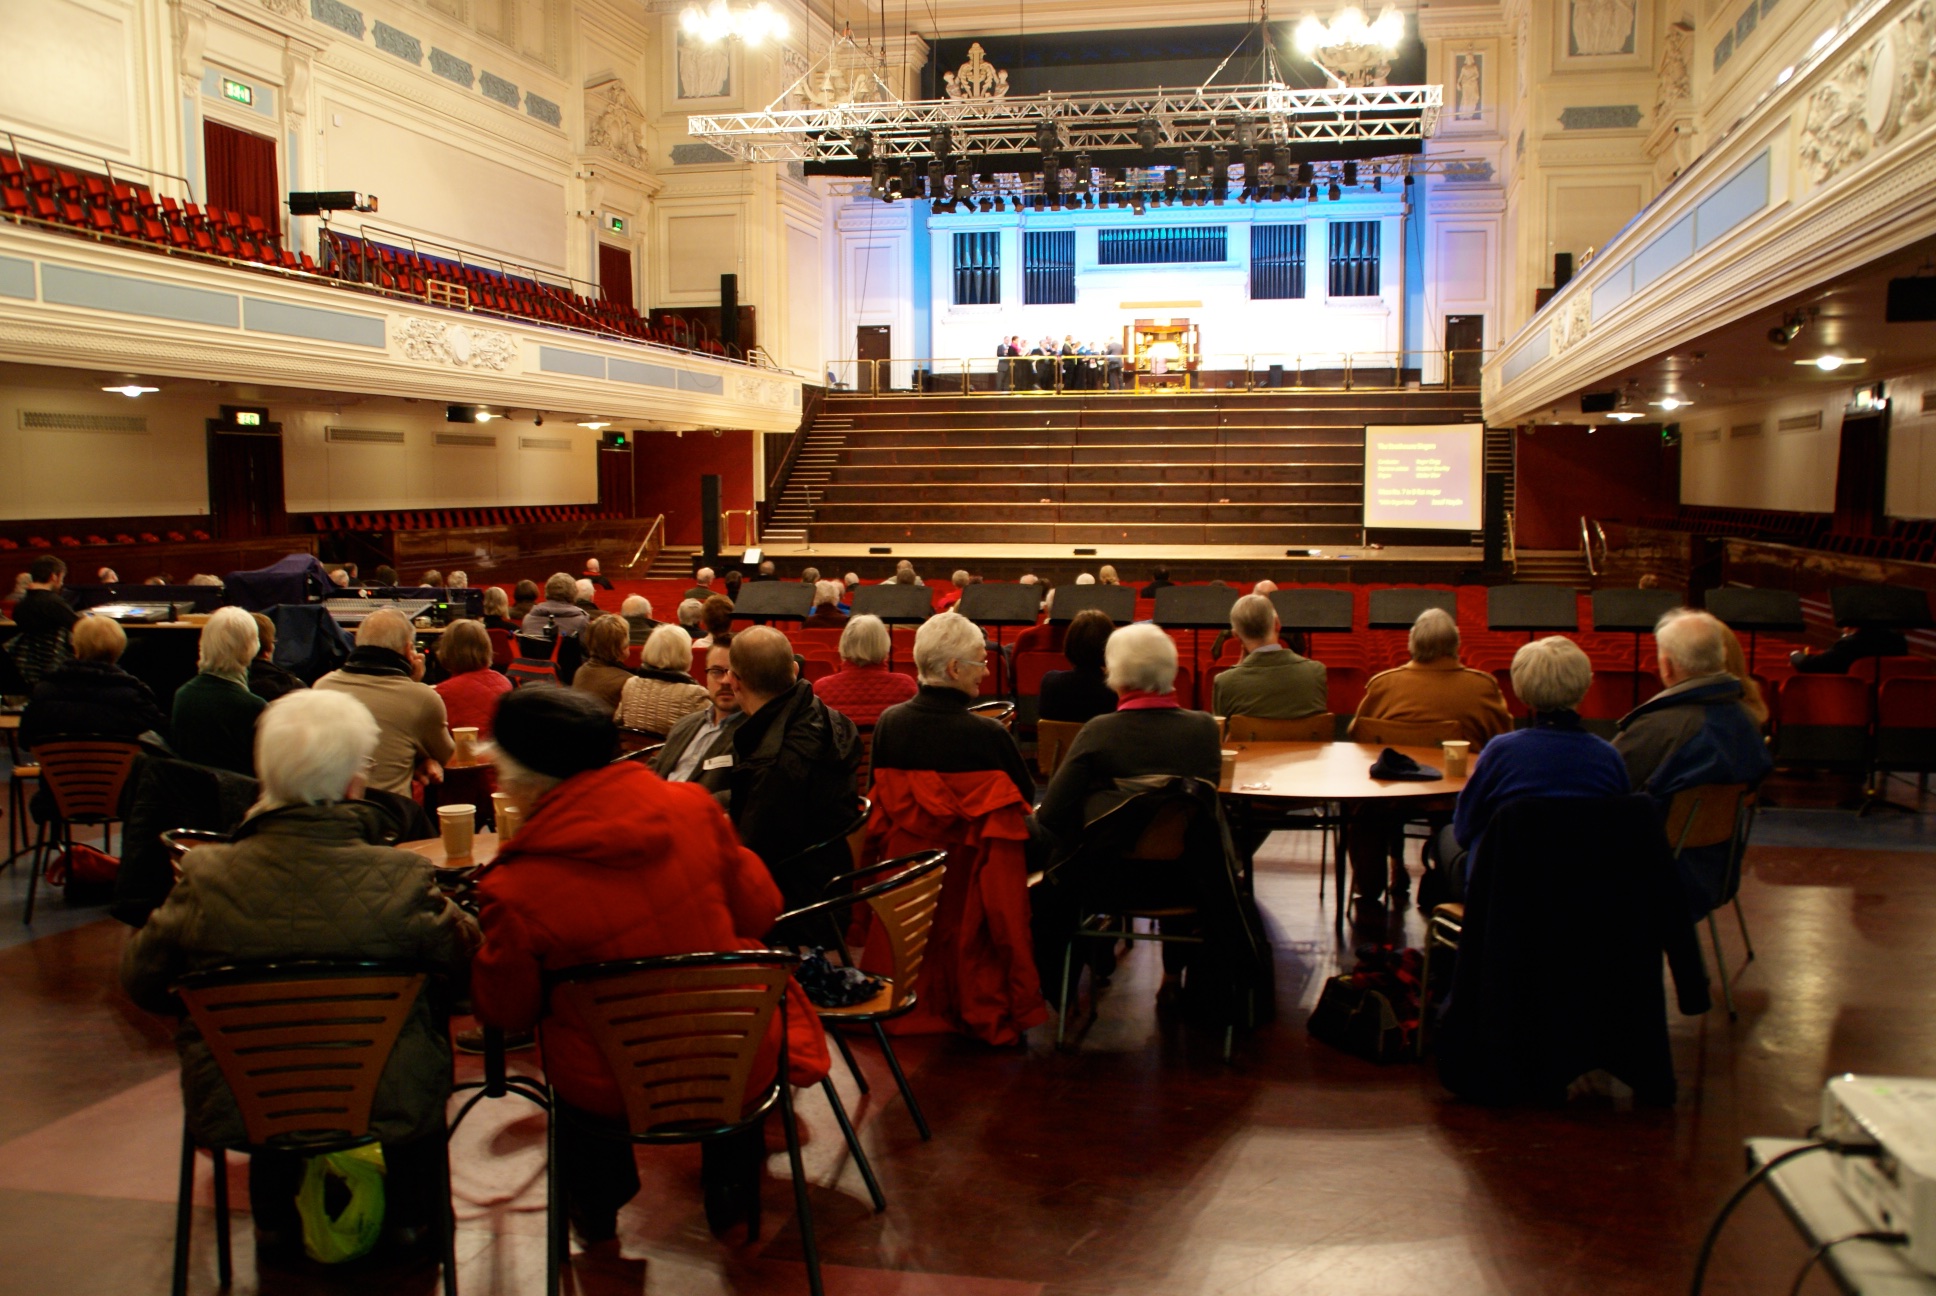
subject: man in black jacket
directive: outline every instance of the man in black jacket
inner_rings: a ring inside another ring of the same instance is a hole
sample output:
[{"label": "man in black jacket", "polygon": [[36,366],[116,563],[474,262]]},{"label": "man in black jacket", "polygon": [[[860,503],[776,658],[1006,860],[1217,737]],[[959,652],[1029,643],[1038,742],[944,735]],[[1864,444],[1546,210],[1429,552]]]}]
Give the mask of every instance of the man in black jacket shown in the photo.
[{"label": "man in black jacket", "polygon": [[65,562],[52,555],[42,555],[29,564],[29,587],[14,607],[13,618],[19,633],[5,646],[26,682],[32,685],[72,656],[67,636],[78,615],[61,594],[66,570]]},{"label": "man in black jacket", "polygon": [[[840,831],[857,809],[857,769],[861,752],[858,732],[852,721],[825,706],[798,675],[790,643],[780,631],[762,625],[734,635],[729,652],[729,680],[746,717],[733,734],[734,763],[730,784],[730,816],[742,842],[772,868]],[[824,883],[852,866],[844,848],[823,860],[799,860],[774,876],[790,908],[818,900]]]}]

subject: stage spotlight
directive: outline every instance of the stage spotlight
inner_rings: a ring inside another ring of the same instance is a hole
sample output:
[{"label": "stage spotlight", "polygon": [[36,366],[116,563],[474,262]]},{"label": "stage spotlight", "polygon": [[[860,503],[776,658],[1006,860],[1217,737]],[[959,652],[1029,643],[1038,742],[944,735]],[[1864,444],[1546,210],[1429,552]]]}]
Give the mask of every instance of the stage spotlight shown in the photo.
[{"label": "stage spotlight", "polygon": [[1286,146],[1279,145],[1272,150],[1272,165],[1275,182],[1280,185],[1287,183],[1292,170],[1290,151]]},{"label": "stage spotlight", "polygon": [[1317,184],[1313,183],[1308,189],[1306,195],[1307,201],[1312,202],[1318,201],[1319,195]]},{"label": "stage spotlight", "polygon": [[1380,174],[1375,173],[1372,177],[1372,187],[1374,192],[1382,192],[1382,179]]},{"label": "stage spotlight", "polygon": [[1328,187],[1327,196],[1329,201],[1334,202],[1339,201],[1341,197],[1341,188],[1337,181],[1333,180]]},{"label": "stage spotlight", "polygon": [[929,145],[932,155],[937,159],[945,159],[953,153],[951,130],[946,125],[931,130]]},{"label": "stage spotlight", "polygon": [[1046,155],[1056,152],[1060,144],[1059,132],[1055,120],[1045,117],[1037,125],[1035,135],[1037,150]]},{"label": "stage spotlight", "polygon": [[850,137],[853,150],[856,157],[861,160],[868,160],[874,157],[875,143],[872,133],[867,131],[860,131]]},{"label": "stage spotlight", "polygon": [[1146,202],[1144,194],[1140,190],[1133,194],[1131,203],[1134,214],[1140,217],[1146,213]]},{"label": "stage spotlight", "polygon": [[1184,167],[1187,178],[1194,183],[1201,179],[1202,171],[1202,160],[1200,151],[1193,147],[1185,151],[1184,158]]},{"label": "stage spotlight", "polygon": [[1403,177],[1403,183],[1406,188],[1412,187],[1414,183],[1414,177],[1408,170]]},{"label": "stage spotlight", "polygon": [[877,199],[886,200],[888,196],[887,192],[888,182],[886,162],[876,159],[871,167],[870,196]]},{"label": "stage spotlight", "polygon": [[1297,171],[1297,181],[1300,186],[1307,186],[1313,182],[1315,174],[1313,165],[1308,162],[1298,164]]},{"label": "stage spotlight", "polygon": [[911,160],[906,160],[901,163],[899,174],[899,190],[902,196],[907,197],[915,196],[917,181],[915,165]]},{"label": "stage spotlight", "polygon": [[1090,155],[1084,151],[1075,156],[1075,174],[1077,190],[1085,194],[1091,190],[1093,178],[1093,167]]},{"label": "stage spotlight", "polygon": [[1235,138],[1239,147],[1247,150],[1253,147],[1256,141],[1255,123],[1246,117],[1239,117],[1235,124]]},{"label": "stage spotlight", "polygon": [[984,196],[980,201],[980,211],[985,214],[994,212],[994,199]]},{"label": "stage spotlight", "polygon": [[1355,187],[1358,183],[1358,162],[1349,160],[1344,162],[1342,169],[1344,186]]},{"label": "stage spotlight", "polygon": [[1146,153],[1155,151],[1160,144],[1161,134],[1160,124],[1155,118],[1147,116],[1139,120],[1136,129],[1136,136],[1139,144]]}]

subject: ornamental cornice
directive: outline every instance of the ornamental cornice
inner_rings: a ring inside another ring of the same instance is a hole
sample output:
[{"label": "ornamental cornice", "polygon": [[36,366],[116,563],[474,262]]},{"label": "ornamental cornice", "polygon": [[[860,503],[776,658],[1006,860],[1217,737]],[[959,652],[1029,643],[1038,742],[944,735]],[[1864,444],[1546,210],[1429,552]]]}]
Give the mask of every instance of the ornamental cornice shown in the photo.
[{"label": "ornamental cornice", "polygon": [[560,140],[554,129],[527,123],[525,118],[479,96],[446,89],[427,73],[413,73],[395,59],[373,54],[347,42],[331,42],[318,53],[315,62],[353,79],[392,94],[422,108],[473,127],[486,134],[515,145],[548,162],[557,163]]}]

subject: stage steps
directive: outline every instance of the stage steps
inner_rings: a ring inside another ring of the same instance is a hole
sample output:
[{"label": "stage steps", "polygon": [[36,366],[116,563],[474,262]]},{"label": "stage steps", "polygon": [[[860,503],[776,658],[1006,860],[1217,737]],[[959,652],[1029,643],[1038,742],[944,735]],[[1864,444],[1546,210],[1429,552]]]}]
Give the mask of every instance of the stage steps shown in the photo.
[{"label": "stage steps", "polygon": [[982,397],[828,396],[774,520],[791,534],[804,522],[807,537],[817,544],[920,543],[1235,545],[1332,548],[1362,543],[1363,428],[1375,424],[1416,425],[1480,421],[1477,393],[1428,390],[1400,392],[1284,392]]}]

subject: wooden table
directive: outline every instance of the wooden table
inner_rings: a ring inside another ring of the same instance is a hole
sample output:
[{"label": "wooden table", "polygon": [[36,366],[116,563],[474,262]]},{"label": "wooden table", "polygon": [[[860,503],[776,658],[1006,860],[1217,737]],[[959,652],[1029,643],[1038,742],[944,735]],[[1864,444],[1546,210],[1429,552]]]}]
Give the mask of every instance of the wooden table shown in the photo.
[{"label": "wooden table", "polygon": [[472,864],[481,866],[494,860],[498,847],[498,836],[495,831],[482,830],[474,832],[471,859],[453,864],[446,855],[441,837],[397,843],[398,848],[419,854],[438,867],[454,867]]},{"label": "wooden table", "polygon": [[[1347,742],[1254,742],[1224,744],[1224,749],[1238,752],[1231,786],[1223,796],[1267,801],[1323,804],[1337,807],[1338,832],[1335,847],[1334,875],[1338,894],[1337,924],[1342,927],[1347,869],[1346,838],[1351,812],[1362,803],[1398,804],[1403,801],[1455,795],[1466,785],[1465,775],[1428,781],[1374,780],[1369,772],[1384,746]],[[1444,755],[1438,747],[1400,747],[1393,749],[1425,766],[1444,771]]]}]

